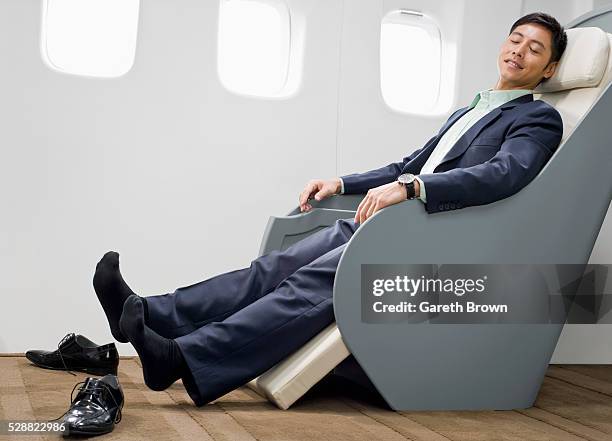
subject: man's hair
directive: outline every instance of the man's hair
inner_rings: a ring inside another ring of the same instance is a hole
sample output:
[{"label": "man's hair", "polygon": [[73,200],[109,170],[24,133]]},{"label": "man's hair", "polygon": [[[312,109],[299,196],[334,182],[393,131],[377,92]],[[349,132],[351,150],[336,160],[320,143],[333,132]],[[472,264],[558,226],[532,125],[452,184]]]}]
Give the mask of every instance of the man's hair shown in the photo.
[{"label": "man's hair", "polygon": [[515,28],[523,24],[532,23],[540,25],[548,29],[552,34],[552,54],[549,62],[559,61],[565,50],[567,45],[567,35],[563,27],[553,16],[542,12],[537,12],[528,14],[518,19],[511,27],[509,34],[513,32]]}]

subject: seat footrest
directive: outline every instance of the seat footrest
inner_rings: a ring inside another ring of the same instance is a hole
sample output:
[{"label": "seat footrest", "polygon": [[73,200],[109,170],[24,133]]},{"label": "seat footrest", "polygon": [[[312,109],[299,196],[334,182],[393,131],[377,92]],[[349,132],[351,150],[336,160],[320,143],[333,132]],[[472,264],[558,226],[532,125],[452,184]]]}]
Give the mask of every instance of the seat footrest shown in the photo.
[{"label": "seat footrest", "polygon": [[246,385],[282,409],[286,410],[295,402],[346,358],[351,354],[344,344],[337,326],[333,323],[323,330],[297,351]]}]

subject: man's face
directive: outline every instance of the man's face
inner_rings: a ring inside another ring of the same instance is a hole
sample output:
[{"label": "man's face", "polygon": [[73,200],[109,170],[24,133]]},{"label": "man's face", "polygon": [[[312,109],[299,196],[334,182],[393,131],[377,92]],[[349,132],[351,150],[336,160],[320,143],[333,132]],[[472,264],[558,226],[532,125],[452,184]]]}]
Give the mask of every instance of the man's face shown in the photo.
[{"label": "man's face", "polygon": [[534,89],[543,77],[548,78],[554,74],[557,62],[549,63],[552,53],[552,33],[544,27],[538,24],[528,23],[516,27],[501,46],[498,58],[498,67],[500,75],[500,81],[505,88]]}]

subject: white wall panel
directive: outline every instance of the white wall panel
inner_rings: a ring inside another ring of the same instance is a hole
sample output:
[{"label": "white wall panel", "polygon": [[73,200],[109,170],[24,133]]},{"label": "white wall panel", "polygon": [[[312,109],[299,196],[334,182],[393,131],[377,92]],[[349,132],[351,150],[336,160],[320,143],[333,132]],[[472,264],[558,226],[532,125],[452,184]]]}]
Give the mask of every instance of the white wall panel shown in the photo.
[{"label": "white wall panel", "polygon": [[0,311],[0,352],[20,352],[30,348],[52,348],[67,331],[82,332],[101,344],[112,339],[91,283],[96,262],[109,248],[120,252],[123,275],[135,291],[144,295],[164,293],[225,271],[247,266],[256,255],[268,217],[272,214],[283,214],[297,203],[298,194],[310,177],[335,175],[335,159],[338,67],[342,1],[304,0],[289,2],[296,23],[307,23],[301,88],[289,99],[255,99],[230,93],[220,85],[215,68],[218,2],[147,0],[141,2],[135,66],[125,76],[114,79],[96,79],[63,74],[48,68],[40,57],[41,0],[8,0],[0,2],[0,51],[3,67],[0,71],[0,147],[2,156],[0,182],[3,206],[0,221],[0,290],[4,304]]},{"label": "white wall panel", "polygon": [[575,18],[595,8],[593,0],[524,0],[522,13],[525,14],[541,11],[553,15],[563,26]]},{"label": "white wall panel", "polygon": [[[425,117],[392,111],[382,100],[379,81],[379,46],[380,20],[391,8],[419,9],[439,20],[447,50],[457,51],[457,78],[442,78],[454,88],[454,101],[448,113],[469,103],[477,92],[495,85],[497,78],[496,54],[513,21],[538,1],[440,0],[291,0],[287,2],[304,46],[300,58],[303,68],[294,94],[286,98],[260,99],[233,94],[221,86],[216,70],[217,1],[141,1],[135,65],[125,76],[113,79],[96,79],[66,75],[47,68],[40,55],[41,0],[4,0],[0,2],[0,122],[0,194],[2,205],[0,220],[0,352],[22,352],[31,348],[52,348],[66,332],[82,332],[101,344],[112,340],[91,283],[96,262],[109,249],[120,251],[123,274],[134,290],[143,295],[165,293],[222,272],[246,266],[256,254],[269,214],[284,214],[296,205],[299,192],[308,179],[369,170],[398,160],[422,146],[437,131],[448,115]],[[612,362],[609,326],[590,326],[564,332],[553,361],[561,362]],[[593,251],[592,263],[612,263],[612,227],[609,215]],[[583,11],[585,1],[547,2],[550,12],[566,21]],[[121,353],[134,353],[125,344]]]}]

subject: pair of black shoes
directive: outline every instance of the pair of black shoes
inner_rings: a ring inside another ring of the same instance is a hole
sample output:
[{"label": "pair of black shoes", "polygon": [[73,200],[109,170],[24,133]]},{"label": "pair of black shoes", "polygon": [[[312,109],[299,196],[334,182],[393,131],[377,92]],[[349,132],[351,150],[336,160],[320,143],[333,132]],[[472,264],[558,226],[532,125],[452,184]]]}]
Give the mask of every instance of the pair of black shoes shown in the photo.
[{"label": "pair of black shoes", "polygon": [[[98,435],[110,432],[114,429],[114,425],[121,420],[121,412],[124,402],[124,395],[116,375],[119,361],[118,353],[114,343],[99,346],[82,335],[72,333],[66,335],[58,345],[58,349],[54,351],[34,350],[26,352],[26,357],[37,366],[48,369],[74,371],[79,371],[96,375],[105,375],[101,378],[86,377],[85,381],[75,384],[71,394],[71,404],[69,410],[53,422],[61,419],[60,423],[64,423],[64,435]],[[80,385],[77,397],[73,397],[75,389]]]}]

